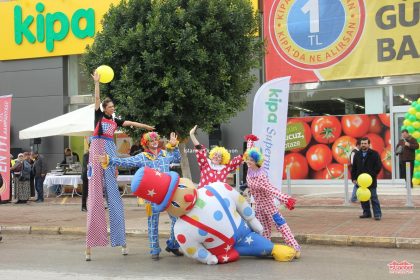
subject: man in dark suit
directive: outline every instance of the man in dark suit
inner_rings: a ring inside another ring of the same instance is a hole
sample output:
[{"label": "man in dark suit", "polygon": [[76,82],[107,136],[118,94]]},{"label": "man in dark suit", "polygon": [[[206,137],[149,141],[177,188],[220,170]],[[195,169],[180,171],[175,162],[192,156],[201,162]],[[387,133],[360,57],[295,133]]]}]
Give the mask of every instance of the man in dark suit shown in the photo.
[{"label": "man in dark suit", "polygon": [[365,173],[369,174],[372,178],[372,183],[369,189],[371,193],[370,201],[360,202],[364,213],[359,218],[371,218],[372,216],[370,208],[370,202],[372,205],[373,213],[376,220],[380,220],[382,216],[380,204],[377,194],[377,176],[382,168],[382,164],[378,153],[370,148],[370,141],[368,137],[364,137],[360,139],[361,146],[360,150],[355,155],[353,159],[353,163],[351,172],[351,176],[353,183],[357,183],[357,179],[360,174]]},{"label": "man in dark suit", "polygon": [[33,167],[32,167],[35,179],[35,189],[37,193],[37,200],[34,202],[44,202],[43,188],[43,184],[45,177],[47,173],[47,166],[43,156],[39,155],[38,151],[36,151],[31,153],[31,156],[34,161]]}]

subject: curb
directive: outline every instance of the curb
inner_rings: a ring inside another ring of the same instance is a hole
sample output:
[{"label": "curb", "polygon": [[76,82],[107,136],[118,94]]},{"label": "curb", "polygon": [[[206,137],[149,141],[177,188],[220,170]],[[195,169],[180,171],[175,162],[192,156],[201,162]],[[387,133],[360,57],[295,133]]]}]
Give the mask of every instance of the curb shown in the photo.
[{"label": "curb", "polygon": [[[298,242],[302,244],[324,245],[335,246],[346,246],[365,247],[386,248],[417,249],[420,249],[420,238],[388,237],[359,236],[341,235],[311,234],[297,234],[295,237]],[[86,235],[85,227],[81,227],[35,226],[0,226],[0,232],[7,234],[10,233],[33,234],[41,234],[76,235]],[[126,235],[132,237],[147,237],[147,229],[126,229]],[[275,243],[284,243],[283,238],[277,234],[273,234],[272,241]],[[170,236],[170,232],[166,230],[163,230],[158,233],[161,238],[167,238]]]}]

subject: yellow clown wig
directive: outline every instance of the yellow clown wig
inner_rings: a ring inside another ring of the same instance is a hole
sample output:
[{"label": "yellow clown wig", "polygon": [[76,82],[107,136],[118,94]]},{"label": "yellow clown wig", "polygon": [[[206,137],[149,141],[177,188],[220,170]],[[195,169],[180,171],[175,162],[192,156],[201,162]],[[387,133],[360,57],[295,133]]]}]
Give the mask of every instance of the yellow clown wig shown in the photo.
[{"label": "yellow clown wig", "polygon": [[255,162],[258,167],[261,167],[264,161],[264,157],[260,149],[255,147],[253,147],[246,150],[243,156],[244,161],[251,159]]},{"label": "yellow clown wig", "polygon": [[224,165],[228,164],[230,161],[230,153],[223,147],[216,146],[210,150],[209,157],[212,160],[215,154],[218,154],[222,156],[221,164]]},{"label": "yellow clown wig", "polygon": [[142,144],[143,148],[147,148],[148,143],[155,140],[160,140],[160,137],[158,133],[153,131],[152,132],[144,133],[141,140],[141,146]]}]

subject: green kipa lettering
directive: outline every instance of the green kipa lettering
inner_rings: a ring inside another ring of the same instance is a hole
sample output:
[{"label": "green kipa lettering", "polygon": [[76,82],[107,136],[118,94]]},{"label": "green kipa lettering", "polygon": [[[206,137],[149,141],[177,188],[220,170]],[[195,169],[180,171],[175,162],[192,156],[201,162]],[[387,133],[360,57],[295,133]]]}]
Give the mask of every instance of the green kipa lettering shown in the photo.
[{"label": "green kipa lettering", "polygon": [[269,98],[267,102],[265,102],[269,111],[267,118],[267,121],[270,123],[277,123],[278,120],[277,117],[278,104],[282,102],[282,100],[280,99],[278,94],[282,92],[282,90],[278,89],[270,89],[269,92]]},{"label": "green kipa lettering", "polygon": [[[87,37],[93,38],[95,34],[95,13],[92,8],[86,9],[77,9],[70,19],[62,12],[48,13],[44,17],[43,13],[46,6],[42,3],[36,3],[36,10],[38,14],[36,17],[36,38],[30,29],[31,26],[34,21],[34,16],[30,15],[23,19],[22,7],[19,5],[14,6],[14,27],[15,41],[18,45],[22,44],[24,36],[29,43],[34,44],[38,41],[39,43],[46,41],[46,48],[48,52],[52,52],[54,49],[54,45],[55,41],[61,41],[66,38],[70,30],[71,30],[74,36],[80,39],[84,39]],[[86,23],[85,29],[81,29],[80,22],[83,18]],[[54,26],[60,25],[59,31]]]}]

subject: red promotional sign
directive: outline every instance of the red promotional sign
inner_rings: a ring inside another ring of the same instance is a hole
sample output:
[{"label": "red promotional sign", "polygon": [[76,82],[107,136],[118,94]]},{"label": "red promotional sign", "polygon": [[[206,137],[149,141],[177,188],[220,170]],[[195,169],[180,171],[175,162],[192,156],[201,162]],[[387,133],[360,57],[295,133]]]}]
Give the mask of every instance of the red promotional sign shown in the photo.
[{"label": "red promotional sign", "polygon": [[343,179],[344,175],[344,164],[350,165],[350,157],[351,151],[355,148],[357,139],[364,137],[369,137],[372,149],[378,152],[381,158],[383,168],[379,174],[377,179],[390,179],[392,170],[389,114],[374,114],[370,115],[321,116],[297,118],[289,118],[287,122],[286,143],[286,152],[284,160],[283,179],[286,178],[285,166],[290,166],[291,179]]},{"label": "red promotional sign", "polygon": [[0,197],[1,201],[11,200],[10,185],[10,125],[11,109],[12,95],[6,96],[0,96],[0,173],[3,179],[3,183],[0,187]]}]

